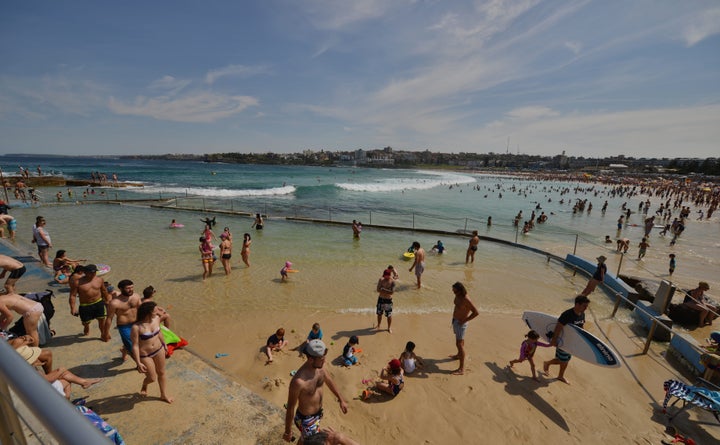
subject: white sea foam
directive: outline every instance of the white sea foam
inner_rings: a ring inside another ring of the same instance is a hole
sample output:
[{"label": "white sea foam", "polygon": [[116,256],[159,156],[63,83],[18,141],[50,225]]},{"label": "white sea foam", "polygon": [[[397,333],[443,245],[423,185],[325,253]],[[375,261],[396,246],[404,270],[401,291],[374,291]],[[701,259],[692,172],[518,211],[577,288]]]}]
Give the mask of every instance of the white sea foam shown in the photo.
[{"label": "white sea foam", "polygon": [[289,195],[295,193],[296,187],[292,186],[288,186],[260,189],[232,189],[208,187],[177,187],[148,186],[138,191],[140,192],[157,195],[158,193],[175,196],[183,196],[187,195],[196,196],[202,196],[226,198],[252,196],[274,196]]},{"label": "white sea foam", "polygon": [[334,185],[339,188],[350,191],[371,192],[390,192],[404,190],[422,190],[431,189],[440,186],[471,183],[477,181],[473,177],[461,174],[444,172],[424,171],[417,172],[427,176],[437,176],[437,179],[430,179],[426,177],[410,178],[393,178],[381,179],[371,183],[338,183]]}]

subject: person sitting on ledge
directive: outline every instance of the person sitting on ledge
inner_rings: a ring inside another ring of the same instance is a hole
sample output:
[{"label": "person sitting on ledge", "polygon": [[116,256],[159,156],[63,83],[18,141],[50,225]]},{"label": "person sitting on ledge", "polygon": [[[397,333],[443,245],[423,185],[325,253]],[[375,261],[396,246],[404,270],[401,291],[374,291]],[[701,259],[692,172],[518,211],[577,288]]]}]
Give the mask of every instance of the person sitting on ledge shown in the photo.
[{"label": "person sitting on ledge", "polygon": [[698,287],[688,292],[685,297],[682,305],[698,312],[699,319],[698,324],[701,327],[707,325],[711,325],[713,320],[718,317],[718,306],[703,293],[709,290],[709,284],[706,282],[699,282]]}]

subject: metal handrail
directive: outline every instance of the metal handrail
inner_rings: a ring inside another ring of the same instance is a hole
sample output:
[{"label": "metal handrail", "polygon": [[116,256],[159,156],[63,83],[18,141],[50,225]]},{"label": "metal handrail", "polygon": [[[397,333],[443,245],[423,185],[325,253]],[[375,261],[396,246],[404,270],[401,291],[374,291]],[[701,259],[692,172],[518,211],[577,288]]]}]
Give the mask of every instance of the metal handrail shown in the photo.
[{"label": "metal handrail", "polygon": [[[0,340],[0,376],[12,389],[15,393],[55,439],[61,444],[97,444],[112,443],[62,396],[5,341]],[[19,443],[25,443],[23,431],[12,431],[7,433]]]}]

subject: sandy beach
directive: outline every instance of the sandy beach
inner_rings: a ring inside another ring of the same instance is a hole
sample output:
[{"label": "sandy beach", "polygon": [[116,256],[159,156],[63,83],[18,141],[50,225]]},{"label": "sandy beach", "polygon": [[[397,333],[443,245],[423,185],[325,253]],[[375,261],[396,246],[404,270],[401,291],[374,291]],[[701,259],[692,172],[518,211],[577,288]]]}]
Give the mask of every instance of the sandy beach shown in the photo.
[{"label": "sandy beach", "polygon": [[[340,430],[364,444],[412,443],[608,443],[655,444],[665,437],[665,418],[659,411],[663,396],[663,380],[683,377],[665,360],[664,348],[655,344],[648,355],[640,355],[644,338],[625,325],[608,319],[609,314],[590,307],[587,328],[610,343],[624,357],[621,369],[603,369],[575,359],[567,371],[570,386],[554,379],[556,368],[535,382],[526,363],[517,364],[512,372],[505,367],[516,355],[526,329],[519,316],[482,314],[470,323],[466,339],[468,354],[467,373],[463,376],[449,375],[457,364],[447,357],[455,352],[449,313],[396,315],[392,334],[371,329],[374,316],[314,311],[279,311],[272,317],[286,328],[291,348],[301,343],[313,322],[320,320],[330,352],[327,367],[350,405],[347,415],[343,415],[331,394],[326,392],[324,425]],[[304,361],[292,350],[276,354],[274,363],[267,366],[261,348],[268,325],[262,312],[250,311],[235,316],[242,330],[222,345],[204,343],[202,335],[193,337],[189,350],[176,352],[168,363],[170,393],[177,399],[171,406],[159,400],[156,387],[152,387],[148,400],[137,396],[141,380],[131,363],[121,363],[116,345],[100,342],[94,329],[89,338],[79,337],[78,321],[63,310],[63,299],[56,300],[60,309],[52,323],[58,334],[51,345],[58,363],[83,376],[104,377],[104,381],[88,390],[76,389],[72,397],[88,396],[87,403],[121,431],[128,443],[200,443],[281,444],[284,404],[291,372]],[[417,353],[425,361],[425,369],[407,377],[405,389],[396,397],[378,396],[367,402],[359,400],[363,379],[373,378],[388,361],[399,354],[409,338],[418,344]],[[720,437],[712,418],[699,410],[687,410],[674,423],[698,443],[715,443]],[[358,335],[361,344],[360,364],[347,368],[338,365],[337,359],[349,335]],[[227,356],[205,362],[193,355],[193,350],[217,350]],[[552,349],[538,348],[537,363],[552,356]]]}]

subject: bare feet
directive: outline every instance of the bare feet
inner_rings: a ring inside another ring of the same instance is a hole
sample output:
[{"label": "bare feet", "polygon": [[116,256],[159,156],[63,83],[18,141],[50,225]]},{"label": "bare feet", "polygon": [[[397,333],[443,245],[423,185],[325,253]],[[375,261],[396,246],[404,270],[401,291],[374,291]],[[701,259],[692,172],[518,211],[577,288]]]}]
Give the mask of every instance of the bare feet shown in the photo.
[{"label": "bare feet", "polygon": [[454,360],[459,360],[460,357],[457,353],[456,355],[452,355],[448,356],[450,358]]},{"label": "bare feet", "polygon": [[161,399],[162,400],[166,401],[167,403],[172,404],[175,398],[167,396],[162,396]]},{"label": "bare feet", "polygon": [[391,335],[392,333],[392,329],[388,328],[388,331]]},{"label": "bare feet", "polygon": [[88,323],[87,325],[83,325],[83,334],[81,334],[85,336],[89,335],[90,327]]},{"label": "bare feet", "polygon": [[452,372],[452,375],[464,375],[464,370],[459,368],[459,369],[456,370]]},{"label": "bare feet", "polygon": [[549,370],[549,366],[550,366],[548,361],[544,361],[546,362],[543,362],[543,371],[545,375],[548,375]]},{"label": "bare feet", "polygon": [[87,389],[93,385],[98,383],[102,381],[102,379],[101,378],[98,378],[94,379],[85,379],[86,383],[82,385],[81,385],[83,389]]},{"label": "bare feet", "polygon": [[513,368],[513,363],[511,362],[509,362],[508,366],[509,368]]},{"label": "bare feet", "polygon": [[120,349],[122,361],[126,361],[128,357],[128,354],[124,347]]},{"label": "bare feet", "polygon": [[269,364],[273,363],[273,360],[271,359],[266,361],[265,365],[269,365]]},{"label": "bare feet", "polygon": [[566,379],[563,377],[558,377],[558,380],[569,385],[570,385],[570,382]]},{"label": "bare feet", "polygon": [[537,382],[541,382],[540,381],[537,376],[533,376],[532,379]]},{"label": "bare feet", "polygon": [[146,397],[147,395],[147,385],[143,384],[141,389],[140,394],[142,397]]}]

